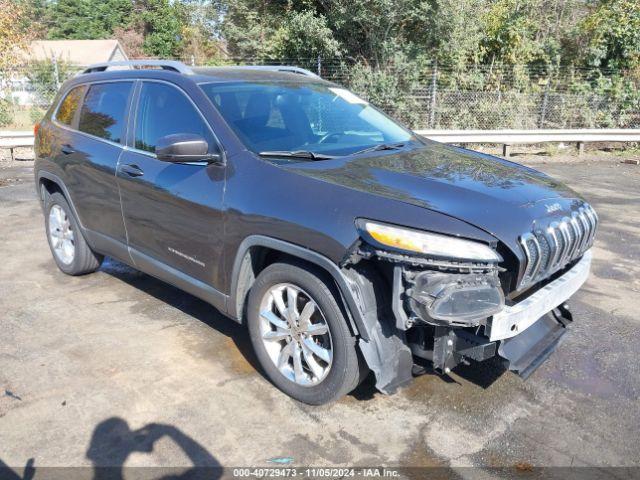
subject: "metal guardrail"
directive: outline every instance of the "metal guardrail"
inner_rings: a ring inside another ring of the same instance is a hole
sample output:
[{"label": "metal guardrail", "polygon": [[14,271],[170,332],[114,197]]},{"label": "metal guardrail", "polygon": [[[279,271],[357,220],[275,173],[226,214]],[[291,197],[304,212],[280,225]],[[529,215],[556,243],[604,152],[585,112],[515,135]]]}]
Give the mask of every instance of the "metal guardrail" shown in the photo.
[{"label": "metal guardrail", "polygon": [[577,142],[579,153],[584,152],[584,144],[588,142],[640,142],[640,129],[542,129],[538,130],[415,130],[418,134],[438,142],[459,144],[476,143],[503,144],[503,155],[506,157],[510,156],[510,146],[517,144],[531,144],[553,142]]},{"label": "metal guardrail", "polygon": [[15,160],[15,148],[24,148],[33,147],[34,143],[34,135],[32,131],[0,131],[0,149],[4,149],[9,150],[11,161]]},{"label": "metal guardrail", "polygon": [[4,131],[0,130],[0,139],[7,139],[18,138],[33,137],[34,135],[32,130],[22,131]]}]

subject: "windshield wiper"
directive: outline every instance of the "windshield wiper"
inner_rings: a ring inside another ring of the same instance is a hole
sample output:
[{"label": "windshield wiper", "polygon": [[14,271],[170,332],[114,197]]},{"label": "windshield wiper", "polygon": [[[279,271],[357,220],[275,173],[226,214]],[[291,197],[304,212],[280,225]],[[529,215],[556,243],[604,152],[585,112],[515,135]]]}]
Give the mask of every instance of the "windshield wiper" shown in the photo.
[{"label": "windshield wiper", "polygon": [[302,150],[295,151],[263,151],[258,153],[259,156],[264,157],[274,157],[297,158],[302,158],[316,160],[320,160],[336,158],[337,157],[333,156]]},{"label": "windshield wiper", "polygon": [[395,150],[400,149],[405,146],[407,142],[399,142],[395,143],[384,143],[375,145],[355,152],[350,155],[356,155],[370,152],[388,150]]}]

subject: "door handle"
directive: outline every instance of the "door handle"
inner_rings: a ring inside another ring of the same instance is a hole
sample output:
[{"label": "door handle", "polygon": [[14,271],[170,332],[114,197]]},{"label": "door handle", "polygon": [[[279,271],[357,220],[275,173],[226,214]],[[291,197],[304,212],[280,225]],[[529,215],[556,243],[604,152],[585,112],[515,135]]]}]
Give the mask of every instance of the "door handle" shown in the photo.
[{"label": "door handle", "polygon": [[144,174],[143,170],[138,167],[137,165],[131,164],[125,164],[120,167],[121,172],[126,174],[131,177],[136,177],[141,176]]},{"label": "door handle", "polygon": [[66,155],[72,154],[76,152],[75,151],[69,144],[63,144],[61,148],[61,152]]}]

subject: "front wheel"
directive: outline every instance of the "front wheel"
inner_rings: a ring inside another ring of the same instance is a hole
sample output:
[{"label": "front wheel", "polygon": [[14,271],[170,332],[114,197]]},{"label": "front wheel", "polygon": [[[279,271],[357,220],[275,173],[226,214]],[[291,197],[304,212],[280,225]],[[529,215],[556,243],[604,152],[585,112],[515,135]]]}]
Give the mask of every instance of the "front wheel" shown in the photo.
[{"label": "front wheel", "polygon": [[339,398],[354,389],[361,378],[359,361],[354,337],[351,333],[326,277],[322,271],[300,265],[276,262],[261,272],[251,289],[248,305],[247,318],[251,340],[259,362],[269,378],[278,388],[290,396],[302,402],[317,405],[328,403]]}]

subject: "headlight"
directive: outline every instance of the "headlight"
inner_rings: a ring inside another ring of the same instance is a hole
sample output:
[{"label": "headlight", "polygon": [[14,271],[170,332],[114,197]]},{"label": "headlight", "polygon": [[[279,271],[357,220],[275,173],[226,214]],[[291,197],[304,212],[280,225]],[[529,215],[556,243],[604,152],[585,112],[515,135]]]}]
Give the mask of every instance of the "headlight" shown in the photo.
[{"label": "headlight", "polygon": [[421,318],[429,323],[463,326],[470,326],[477,325],[481,320],[497,313],[504,308],[504,296],[499,283],[497,272],[473,274],[455,274],[432,271],[425,271],[417,274],[413,279],[413,284],[409,294],[412,308]]},{"label": "headlight", "polygon": [[502,259],[497,252],[487,245],[477,242],[444,235],[431,233],[363,220],[359,220],[359,227],[377,243],[398,250],[419,253],[440,258],[486,262],[500,262]]}]

